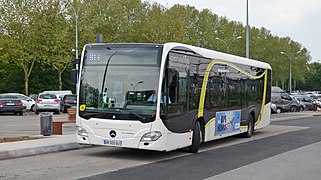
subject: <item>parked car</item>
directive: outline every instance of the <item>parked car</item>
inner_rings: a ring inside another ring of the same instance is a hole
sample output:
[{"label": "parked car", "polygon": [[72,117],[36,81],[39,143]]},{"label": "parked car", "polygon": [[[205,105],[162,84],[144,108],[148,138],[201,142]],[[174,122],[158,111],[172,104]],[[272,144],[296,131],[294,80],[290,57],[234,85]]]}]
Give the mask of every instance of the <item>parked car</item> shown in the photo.
[{"label": "parked car", "polygon": [[72,91],[70,90],[52,90],[48,91],[44,91],[41,93],[53,94],[57,96],[58,98],[61,97],[62,97],[67,94],[72,94]]},{"label": "parked car", "polygon": [[23,105],[27,110],[31,110],[34,111],[35,109],[35,101],[31,98],[25,95],[18,93],[2,93],[5,95],[15,96],[16,97],[22,101]]},{"label": "parked car", "polygon": [[291,112],[295,112],[299,111],[301,106],[299,102],[299,101],[294,98],[290,97],[287,93],[280,88],[275,86],[272,86],[271,93],[271,102],[275,104],[277,108],[277,112],[287,112],[287,111]]},{"label": "parked car", "polygon": [[298,95],[294,96],[298,101],[304,104],[306,108],[305,110],[314,110],[314,103],[316,103],[316,101],[312,98],[306,95]]},{"label": "parked car", "polygon": [[60,101],[58,97],[56,95],[52,94],[44,93],[40,93],[36,101],[36,105],[35,112],[37,114],[39,114],[39,112],[54,112],[58,114],[60,114]]},{"label": "parked car", "polygon": [[75,107],[77,104],[77,96],[73,94],[67,94],[63,96],[60,102],[61,112],[62,112],[66,113],[68,108]]},{"label": "parked car", "polygon": [[0,113],[7,112],[11,113],[18,114],[21,116],[23,115],[24,107],[22,101],[15,96],[13,95],[4,94],[0,94]]},{"label": "parked car", "polygon": [[314,99],[318,107],[321,108],[321,94],[313,94],[309,96]]},{"label": "parked car", "polygon": [[39,94],[33,94],[29,95],[29,97],[35,101],[37,100]]}]

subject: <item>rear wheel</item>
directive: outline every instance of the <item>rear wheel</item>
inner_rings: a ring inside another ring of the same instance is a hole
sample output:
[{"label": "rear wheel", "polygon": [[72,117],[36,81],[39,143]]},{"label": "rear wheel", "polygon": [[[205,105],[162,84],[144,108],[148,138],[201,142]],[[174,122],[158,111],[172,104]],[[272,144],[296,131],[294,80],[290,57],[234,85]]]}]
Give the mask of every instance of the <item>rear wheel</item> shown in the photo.
[{"label": "rear wheel", "polygon": [[197,122],[195,123],[193,129],[192,144],[189,148],[188,151],[192,153],[197,153],[199,149],[201,142],[201,134],[200,125],[199,121],[195,121]]},{"label": "rear wheel", "polygon": [[21,111],[17,114],[19,114],[19,116],[23,116],[23,111]]},{"label": "rear wheel", "polygon": [[297,112],[298,110],[299,109],[295,106],[291,106],[290,108],[290,112]]},{"label": "rear wheel", "polygon": [[247,132],[243,133],[242,136],[246,138],[247,138],[251,137],[254,131],[254,117],[251,115],[249,118]]}]

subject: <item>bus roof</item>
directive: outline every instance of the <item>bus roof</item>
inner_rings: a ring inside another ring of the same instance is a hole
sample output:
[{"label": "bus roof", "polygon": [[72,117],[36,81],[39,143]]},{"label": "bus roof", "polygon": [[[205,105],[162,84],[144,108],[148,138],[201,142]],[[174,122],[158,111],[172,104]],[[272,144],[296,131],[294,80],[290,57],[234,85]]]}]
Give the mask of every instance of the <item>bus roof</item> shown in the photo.
[{"label": "bus roof", "polygon": [[88,44],[85,46],[104,46],[108,45],[115,46],[134,46],[132,45],[138,46],[136,45],[143,47],[159,47],[163,46],[163,57],[167,57],[166,56],[170,50],[175,49],[180,49],[192,51],[201,56],[212,59],[221,59],[229,62],[243,64],[262,68],[267,69],[271,69],[271,66],[267,63],[256,60],[246,58],[230,54],[220,52],[203,48],[185,44],[172,42],[168,42],[170,43],[161,44],[153,43],[107,43],[109,44],[103,43],[98,43]]},{"label": "bus roof", "polygon": [[220,52],[203,48],[193,46],[180,43],[176,43],[170,42],[172,43],[168,43],[164,44],[164,49],[163,54],[167,54],[171,49],[181,49],[179,48],[185,49],[187,48],[204,57],[214,59],[220,59],[228,61],[233,63],[237,63],[242,64],[249,65],[266,69],[271,69],[271,66],[267,63],[242,57],[225,53]]}]

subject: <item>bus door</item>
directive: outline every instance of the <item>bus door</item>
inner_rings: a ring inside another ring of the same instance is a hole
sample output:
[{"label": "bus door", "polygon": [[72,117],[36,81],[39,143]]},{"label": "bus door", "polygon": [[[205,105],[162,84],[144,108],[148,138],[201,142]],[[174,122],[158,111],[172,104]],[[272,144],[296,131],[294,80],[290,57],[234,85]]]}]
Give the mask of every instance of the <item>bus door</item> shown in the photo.
[{"label": "bus door", "polygon": [[188,80],[189,62],[187,57],[181,54],[175,53],[169,53],[166,64],[164,75],[162,88],[161,111],[161,116],[164,123],[167,128],[171,131],[177,133],[181,133],[188,132],[189,128],[190,121],[188,103],[189,96],[188,89]]}]

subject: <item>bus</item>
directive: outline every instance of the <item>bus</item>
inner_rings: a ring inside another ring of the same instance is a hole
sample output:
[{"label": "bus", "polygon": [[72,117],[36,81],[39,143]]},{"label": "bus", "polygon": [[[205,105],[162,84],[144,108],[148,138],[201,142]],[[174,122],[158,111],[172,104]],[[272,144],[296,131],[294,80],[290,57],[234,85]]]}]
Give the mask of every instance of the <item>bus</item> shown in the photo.
[{"label": "bus", "polygon": [[189,45],[178,43],[155,44],[147,43],[115,43],[108,44],[98,43],[85,45],[82,52],[78,84],[76,125],[77,129],[77,142],[81,144],[103,145],[138,149],[162,151],[170,151],[183,148],[193,153],[197,153],[201,143],[239,134],[245,137],[251,137],[254,131],[270,124],[271,84],[271,66],[266,63]]}]

